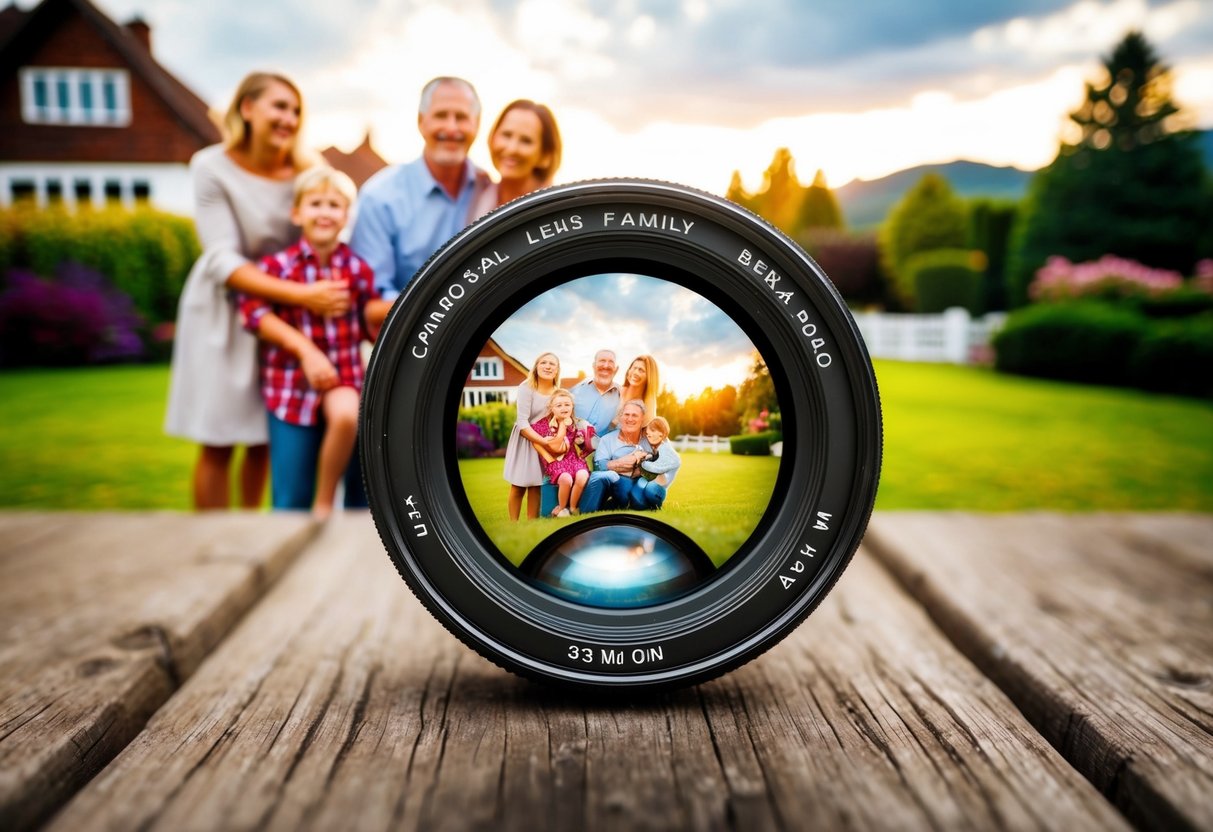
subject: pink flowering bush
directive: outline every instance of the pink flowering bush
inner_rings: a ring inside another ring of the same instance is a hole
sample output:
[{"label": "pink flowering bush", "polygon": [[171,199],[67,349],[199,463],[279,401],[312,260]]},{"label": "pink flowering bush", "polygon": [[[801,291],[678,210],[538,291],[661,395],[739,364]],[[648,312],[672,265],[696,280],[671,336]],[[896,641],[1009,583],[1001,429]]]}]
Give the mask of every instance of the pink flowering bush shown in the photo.
[{"label": "pink flowering bush", "polygon": [[1200,260],[1196,265],[1195,274],[1190,285],[1194,288],[1209,294],[1213,294],[1213,258]]},{"label": "pink flowering bush", "polygon": [[1079,298],[1097,298],[1110,299],[1147,296],[1157,297],[1180,289],[1184,286],[1183,277],[1178,272],[1152,268],[1137,262],[1112,255],[1105,255],[1098,260],[1075,264],[1060,256],[1050,257],[1045,266],[1038,270],[1029,290],[1030,299],[1038,301],[1049,301]]}]

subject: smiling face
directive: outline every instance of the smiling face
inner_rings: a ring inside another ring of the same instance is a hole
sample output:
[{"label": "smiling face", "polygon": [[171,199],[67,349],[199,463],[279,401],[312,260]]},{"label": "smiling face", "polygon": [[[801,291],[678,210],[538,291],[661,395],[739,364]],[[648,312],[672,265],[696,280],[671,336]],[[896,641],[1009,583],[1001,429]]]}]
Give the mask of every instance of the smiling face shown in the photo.
[{"label": "smiling face", "polygon": [[305,239],[315,247],[323,250],[335,246],[338,241],[338,236],[347,223],[349,209],[349,203],[345,196],[333,188],[325,187],[303,193],[291,213],[291,221],[301,228]]},{"label": "smiling face", "polygon": [[667,434],[656,423],[651,423],[645,427],[645,435],[651,446],[656,447],[667,438]]},{"label": "smiling face", "polygon": [[462,85],[454,83],[443,83],[434,89],[428,109],[418,115],[418,127],[425,142],[424,157],[432,165],[439,167],[453,167],[462,166],[479,127],[479,119],[472,96]]},{"label": "smiling face", "polygon": [[570,396],[561,395],[554,397],[551,403],[551,407],[553,414],[557,419],[561,420],[572,417],[574,409],[574,402]]},{"label": "smiling face", "polygon": [[240,115],[247,125],[247,134],[252,145],[266,147],[285,152],[292,148],[300,127],[301,119],[301,101],[293,89],[279,81],[273,81],[256,97],[247,97],[240,103]]},{"label": "smiling face", "polygon": [[547,160],[542,149],[543,127],[538,115],[528,110],[516,108],[507,112],[490,138],[490,151],[492,162],[500,174],[502,180],[525,180],[534,176],[536,166],[543,166]]},{"label": "smiling face", "polygon": [[636,359],[629,367],[625,375],[626,381],[629,386],[636,387],[643,386],[648,377],[647,369],[642,359]]},{"label": "smiling face", "polygon": [[643,409],[634,404],[627,404],[622,409],[619,416],[619,424],[622,433],[633,435],[638,433],[643,417]]},{"label": "smiling face", "polygon": [[601,388],[605,389],[611,385],[617,370],[615,354],[607,350],[602,350],[595,355],[594,374],[596,384]]},{"label": "smiling face", "polygon": [[541,356],[536,363],[536,374],[539,379],[551,381],[555,381],[559,372],[559,362],[554,354],[549,353]]}]

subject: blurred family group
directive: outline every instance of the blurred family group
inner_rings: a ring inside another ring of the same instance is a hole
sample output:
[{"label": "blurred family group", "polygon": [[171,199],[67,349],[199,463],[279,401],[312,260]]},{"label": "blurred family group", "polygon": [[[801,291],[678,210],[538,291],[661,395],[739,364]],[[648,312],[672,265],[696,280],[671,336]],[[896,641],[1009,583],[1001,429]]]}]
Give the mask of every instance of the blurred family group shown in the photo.
[{"label": "blurred family group", "polygon": [[[467,155],[480,127],[481,105],[474,87],[464,79],[440,76],[421,90],[417,122],[425,147],[417,161],[385,168],[365,183],[360,194],[348,176],[324,165],[297,140],[304,120],[303,98],[296,84],[278,73],[252,73],[241,82],[223,120],[223,144],[200,150],[191,161],[197,232],[203,249],[184,286],[178,313],[165,431],[201,444],[192,484],[197,509],[228,508],[235,448],[245,446],[238,476],[240,506],[260,507],[268,476],[274,508],[311,510],[319,518],[331,513],[342,480],[346,508],[367,505],[355,451],[359,398],[363,380],[362,343],[375,338],[391,304],[424,262],[446,241],[474,219],[515,198],[550,184],[560,164],[562,139],[548,107],[525,99],[511,102],[495,120],[487,138],[497,181],[471,163]],[[574,440],[561,418],[544,450],[557,463],[569,458],[561,442]],[[353,216],[347,244],[344,231]]]},{"label": "blurred family group", "polygon": [[680,466],[680,457],[668,441],[671,425],[657,413],[658,365],[653,356],[641,355],[628,365],[622,384],[616,384],[616,352],[604,348],[595,354],[592,375],[568,389],[560,386],[561,370],[559,357],[550,351],[539,356],[517,391],[517,416],[506,449],[504,476],[509,485],[508,511],[511,521],[519,520],[525,496],[528,518],[538,518],[543,507],[542,486],[555,486],[556,503],[547,513],[559,517],[610,509],[654,510],[661,507]]}]

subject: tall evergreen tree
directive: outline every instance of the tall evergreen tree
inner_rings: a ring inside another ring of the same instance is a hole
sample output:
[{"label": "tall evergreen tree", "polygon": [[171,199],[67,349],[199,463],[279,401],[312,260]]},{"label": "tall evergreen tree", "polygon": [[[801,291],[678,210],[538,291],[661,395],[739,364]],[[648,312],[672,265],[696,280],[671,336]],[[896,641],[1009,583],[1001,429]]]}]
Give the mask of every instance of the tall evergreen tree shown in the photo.
[{"label": "tall evergreen tree", "polygon": [[803,197],[803,189],[796,176],[793,156],[788,148],[778,148],[775,153],[771,163],[765,172],[763,188],[757,196],[759,207],[759,213],[774,225],[790,235],[796,231],[794,227]]},{"label": "tall evergreen tree", "polygon": [[1104,77],[1096,84],[1088,83],[1084,104],[1071,115],[1073,143],[1063,143],[1055,160],[1034,177],[1013,240],[1008,286],[1012,306],[1026,302],[1028,284],[1049,255],[1060,255],[1079,262],[1112,253],[1154,266],[1190,273],[1198,256],[1202,229],[1208,228],[1210,208],[1204,163],[1194,135],[1183,129],[1183,116],[1171,97],[1170,72],[1141,33],[1131,32],[1103,59]]},{"label": "tall evergreen tree", "polygon": [[829,188],[823,171],[818,169],[812,184],[804,191],[794,227],[797,236],[809,229],[818,229],[822,228],[839,229],[844,226],[842,213],[833,191]]}]

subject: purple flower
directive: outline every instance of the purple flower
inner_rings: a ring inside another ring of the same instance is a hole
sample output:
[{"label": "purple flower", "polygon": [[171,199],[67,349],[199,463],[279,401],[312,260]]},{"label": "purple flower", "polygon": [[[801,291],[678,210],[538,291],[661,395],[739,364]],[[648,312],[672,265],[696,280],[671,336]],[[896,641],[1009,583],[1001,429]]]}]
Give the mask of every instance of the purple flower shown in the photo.
[{"label": "purple flower", "polygon": [[137,330],[144,324],[128,297],[114,288],[97,272],[75,263],[61,263],[53,280],[47,280],[22,269],[8,272],[5,291],[0,296],[0,365],[65,365],[135,359],[142,355],[143,346]]}]

